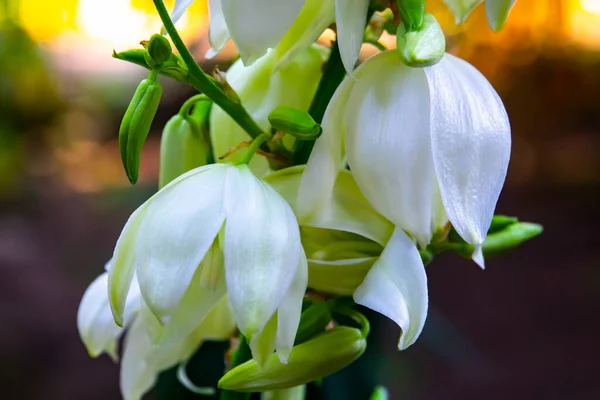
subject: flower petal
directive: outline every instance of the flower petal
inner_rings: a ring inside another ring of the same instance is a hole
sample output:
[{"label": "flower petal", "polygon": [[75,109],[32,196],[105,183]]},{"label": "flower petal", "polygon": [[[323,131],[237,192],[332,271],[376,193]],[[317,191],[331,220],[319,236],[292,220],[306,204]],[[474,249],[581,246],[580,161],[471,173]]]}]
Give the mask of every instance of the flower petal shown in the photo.
[{"label": "flower petal", "polygon": [[279,60],[277,65],[277,69],[281,68],[288,64],[294,57],[298,51],[307,48],[318,39],[321,34],[335,21],[335,4],[334,0],[306,0],[298,16],[279,44],[276,46],[275,51]]},{"label": "flower petal", "polygon": [[476,246],[483,243],[492,218],[497,201],[505,179],[510,153],[511,142],[509,121],[502,102],[496,92],[483,75],[468,63],[447,53],[439,64],[425,69],[431,93],[431,132],[434,163],[442,199],[448,216],[454,227],[464,240]]},{"label": "flower petal", "polygon": [[195,0],[176,0],[174,8],[172,13],[171,16],[172,21],[175,23],[180,19],[188,8],[193,2]]},{"label": "flower petal", "polygon": [[296,273],[290,286],[288,291],[282,301],[277,313],[278,317],[277,324],[276,349],[281,363],[286,364],[293,347],[301,316],[303,299],[307,288],[308,276],[308,271],[307,260],[303,250],[301,251]]},{"label": "flower petal", "polygon": [[402,331],[398,346],[399,350],[404,350],[416,341],[421,332],[425,322],[428,306],[428,300],[427,279],[424,266],[416,246],[402,230],[397,228],[378,261],[374,265],[367,275],[363,283],[358,287],[353,296],[355,302],[387,316],[399,325]]},{"label": "flower petal", "polygon": [[298,15],[304,3],[304,0],[288,0],[284,1],[278,0],[221,0],[222,11],[232,38],[238,49],[245,65],[249,65],[264,55],[268,49],[276,46],[288,30]]},{"label": "flower petal", "polygon": [[422,69],[406,67],[394,51],[386,51],[368,60],[360,70],[362,78],[354,84],[346,112],[346,147],[348,162],[361,192],[376,210],[395,224],[410,233],[421,246],[427,246],[431,237],[432,205],[434,189],[434,172],[429,131],[429,91],[426,78]]},{"label": "flower petal", "polygon": [[308,261],[309,271],[309,287],[316,290],[339,295],[352,295],[355,290],[359,287],[376,261],[378,257],[366,257],[331,261],[327,261],[312,259]]},{"label": "flower petal", "polygon": [[140,229],[137,245],[138,255],[135,263],[142,295],[150,310],[161,320],[169,316],[176,309],[184,295],[195,272],[209,249],[222,226],[225,218],[223,206],[223,198],[227,167],[218,163],[193,170],[192,174],[184,174],[184,179],[177,179],[160,191],[146,209],[146,214]]},{"label": "flower petal", "polygon": [[346,0],[336,0],[336,15],[337,39],[342,62],[347,72],[351,75],[354,68],[362,45],[365,28],[367,21],[366,21],[369,4],[369,0],[354,0],[351,4]]},{"label": "flower petal", "polygon": [[297,210],[298,217],[300,221],[311,217],[314,213],[318,212],[321,205],[327,204],[330,200],[337,175],[343,167],[342,162],[344,157],[343,142],[345,131],[344,115],[346,104],[354,83],[350,77],[346,77],[337,89],[328,105],[324,115],[322,124],[323,132],[320,138],[316,140],[314,147],[311,153],[304,172],[298,193]]},{"label": "flower petal", "polygon": [[508,17],[508,15],[516,0],[486,0],[484,4],[485,4],[486,14],[489,25],[491,29],[495,31],[499,31],[504,25]]},{"label": "flower petal", "polygon": [[108,272],[108,288],[110,307],[116,324],[123,327],[123,314],[125,310],[126,301],[131,285],[135,270],[135,264],[138,254],[137,243],[140,227],[146,214],[146,209],[151,199],[139,207],[130,217],[124,227],[117,241],[114,252],[111,266]]},{"label": "flower petal", "polygon": [[208,0],[210,27],[209,25],[208,39],[213,51],[218,52],[222,49],[230,38],[229,31],[221,7],[221,0]]},{"label": "flower petal", "polygon": [[225,228],[225,239],[224,248],[227,289],[236,321],[240,329],[251,341],[252,335],[260,333],[283,299],[296,273],[301,250],[299,230],[295,216],[287,203],[274,189],[254,176],[247,166],[229,167],[224,199],[227,218]]},{"label": "flower petal", "polygon": [[450,9],[454,15],[456,19],[456,24],[459,24],[465,21],[468,16],[472,11],[482,0],[443,0]]}]

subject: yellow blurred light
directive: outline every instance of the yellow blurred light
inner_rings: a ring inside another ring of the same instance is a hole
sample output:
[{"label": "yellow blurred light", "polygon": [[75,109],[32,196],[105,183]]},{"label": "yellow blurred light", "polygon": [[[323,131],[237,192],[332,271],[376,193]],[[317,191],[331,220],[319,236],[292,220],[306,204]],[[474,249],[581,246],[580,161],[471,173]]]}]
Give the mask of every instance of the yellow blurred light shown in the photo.
[{"label": "yellow blurred light", "polygon": [[599,15],[600,17],[600,0],[579,0],[579,4],[581,8],[582,9],[587,12],[591,14]]}]

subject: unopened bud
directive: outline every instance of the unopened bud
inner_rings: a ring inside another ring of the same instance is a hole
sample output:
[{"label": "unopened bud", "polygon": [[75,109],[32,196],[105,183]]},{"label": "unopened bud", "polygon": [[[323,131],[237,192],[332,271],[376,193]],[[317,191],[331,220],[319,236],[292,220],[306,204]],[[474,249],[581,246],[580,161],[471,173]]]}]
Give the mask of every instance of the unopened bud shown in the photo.
[{"label": "unopened bud", "polygon": [[165,126],[161,139],[160,156],[159,183],[160,189],[179,176],[193,169],[207,164],[210,153],[209,145],[201,131],[201,125],[189,117],[185,117],[179,114],[177,114],[170,119]]},{"label": "unopened bud", "polygon": [[445,50],[445,38],[442,30],[436,19],[430,14],[425,14],[423,24],[420,30],[414,31],[409,31],[403,23],[399,25],[397,33],[397,49],[403,62],[410,67],[424,67],[434,65],[443,57]]},{"label": "unopened bud", "polygon": [[141,41],[142,45],[144,46],[146,50],[145,59],[148,65],[152,68],[157,67],[169,60],[172,53],[171,45],[168,39],[161,35],[153,34],[149,41]]},{"label": "unopened bud", "polygon": [[490,227],[488,230],[488,235],[502,230],[509,226],[518,222],[518,218],[514,217],[507,216],[501,215],[495,215],[492,220]]},{"label": "unopened bud", "polygon": [[137,183],[142,148],[145,142],[160,101],[162,93],[162,88],[154,75],[146,79],[139,84],[122,120],[119,132],[119,146],[123,165],[129,180],[133,184]]},{"label": "unopened bud", "polygon": [[541,234],[544,228],[539,224],[523,222],[519,222],[511,225],[502,230],[487,236],[482,246],[482,251],[485,256],[489,256],[504,253]]},{"label": "unopened bud", "polygon": [[[169,59],[161,64],[158,70],[159,73],[179,81],[184,81],[187,76],[187,67],[178,54],[171,53]],[[152,61],[152,67],[148,62],[147,50],[143,49],[132,49],[120,52],[113,51],[112,57],[125,61],[133,63],[146,68],[151,69],[155,67],[154,61]]]},{"label": "unopened bud", "polygon": [[296,336],[295,343],[298,344],[302,343],[319,333],[325,330],[326,327],[332,319],[331,313],[327,302],[317,302],[310,305],[307,309],[302,312],[300,322]]},{"label": "unopened bud", "polygon": [[268,118],[269,122],[274,129],[285,132],[293,136],[299,140],[313,140],[319,137],[322,132],[321,126],[305,111],[296,108],[283,106],[275,109],[269,114]]},{"label": "unopened bud", "polygon": [[424,23],[425,11],[425,0],[396,0],[397,2],[398,10],[403,24],[406,28],[407,31],[417,31],[422,29]]},{"label": "unopened bud", "polygon": [[255,360],[251,360],[230,370],[220,380],[218,386],[222,389],[246,392],[258,392],[277,389],[282,389],[305,384],[327,376],[345,367],[360,357],[366,348],[366,339],[362,332],[358,329],[345,326],[338,326],[323,333],[308,341],[293,347],[287,364],[280,363],[279,358],[275,353],[271,355],[264,366],[260,367]]}]

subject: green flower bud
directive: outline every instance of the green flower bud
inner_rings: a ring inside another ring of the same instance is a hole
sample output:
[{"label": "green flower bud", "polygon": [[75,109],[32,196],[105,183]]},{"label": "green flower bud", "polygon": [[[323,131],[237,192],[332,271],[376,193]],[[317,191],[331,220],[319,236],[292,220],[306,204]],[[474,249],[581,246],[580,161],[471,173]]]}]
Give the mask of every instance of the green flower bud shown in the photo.
[{"label": "green flower bud", "polygon": [[325,330],[325,328],[332,319],[331,313],[327,302],[318,302],[310,305],[307,309],[302,312],[300,322],[296,336],[295,343],[298,344],[303,343],[315,335]]},{"label": "green flower bud", "polygon": [[498,232],[488,235],[482,246],[482,251],[485,256],[495,255],[504,253],[541,234],[544,228],[539,224],[523,222],[517,222]]},{"label": "green flower bud", "polygon": [[139,84],[122,120],[119,132],[119,144],[122,161],[127,175],[132,184],[137,183],[142,148],[146,140],[152,122],[158,107],[162,93],[162,87],[152,74],[149,78],[145,79]]},{"label": "green flower bud", "polygon": [[509,226],[518,222],[518,218],[514,217],[499,215],[495,215],[492,220],[490,227],[488,230],[488,234],[495,233],[504,229]]},{"label": "green flower bud", "polygon": [[331,374],[345,367],[360,357],[366,348],[366,339],[359,329],[343,326],[338,326],[323,333],[308,341],[296,346],[292,350],[287,364],[281,364],[277,355],[273,353],[261,369],[255,360],[251,360],[234,368],[225,374],[218,383],[218,388],[246,392],[258,392],[277,389],[282,389],[300,385],[316,380]]},{"label": "green flower bud", "polygon": [[[179,55],[172,53],[167,61],[163,62],[158,70],[160,74],[164,75],[179,81],[184,81],[187,76],[187,67],[181,59]],[[112,57],[125,61],[133,63],[148,69],[152,69],[153,67],[149,65],[146,59],[147,50],[143,49],[133,49],[120,52],[113,51]]]},{"label": "green flower bud", "polygon": [[430,14],[425,14],[422,28],[417,31],[411,31],[403,24],[399,25],[397,33],[397,50],[402,60],[407,66],[414,67],[423,67],[436,64],[443,56],[445,51],[445,38],[442,30],[436,19]]},{"label": "green flower bud", "polygon": [[171,45],[168,39],[161,35],[154,34],[149,41],[143,41],[142,43],[146,50],[144,57],[148,65],[152,68],[159,66],[165,62],[169,60],[172,53]]},{"label": "green flower bud", "polygon": [[398,10],[403,24],[408,32],[421,30],[424,23],[425,9],[425,0],[397,0]]},{"label": "green flower bud", "polygon": [[170,119],[165,126],[161,139],[160,156],[159,181],[159,188],[163,187],[177,177],[193,169],[207,164],[210,153],[210,148],[202,131],[202,124],[194,119],[177,114]]},{"label": "green flower bud", "polygon": [[273,110],[268,117],[269,122],[274,129],[288,133],[296,138],[300,140],[314,140],[320,136],[322,132],[321,126],[305,111],[296,108],[281,106]]}]

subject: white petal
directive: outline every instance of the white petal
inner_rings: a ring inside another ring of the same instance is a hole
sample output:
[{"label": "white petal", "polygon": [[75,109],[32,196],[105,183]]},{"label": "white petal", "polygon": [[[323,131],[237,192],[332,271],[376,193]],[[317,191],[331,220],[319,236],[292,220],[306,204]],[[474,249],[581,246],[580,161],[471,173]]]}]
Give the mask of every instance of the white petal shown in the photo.
[{"label": "white petal", "polygon": [[115,321],[119,326],[123,326],[123,315],[128,294],[134,276],[136,259],[138,254],[137,243],[139,230],[145,216],[147,206],[151,200],[150,199],[136,210],[130,217],[125,225],[117,242],[115,248],[112,261],[112,265],[108,272],[108,291],[111,310]]},{"label": "white petal", "polygon": [[425,69],[429,83],[431,94],[431,129],[434,164],[441,194],[448,217],[457,231],[465,241],[475,245],[483,243],[492,218],[497,201],[505,179],[510,153],[511,142],[509,121],[502,102],[496,92],[483,75],[468,63],[447,53],[439,64]]},{"label": "white petal", "polygon": [[251,340],[253,334],[259,333],[281,303],[297,270],[301,249],[298,225],[292,210],[282,197],[271,187],[254,176],[247,166],[229,167],[226,186],[225,205],[227,216],[225,228],[225,241],[224,248],[227,289],[237,324],[242,332]]},{"label": "white petal", "polygon": [[366,21],[369,4],[369,0],[355,0],[351,2],[347,0],[336,0],[336,15],[337,39],[342,62],[347,72],[351,74],[354,69],[362,45],[365,28],[367,21]]},{"label": "white petal", "polygon": [[328,28],[335,20],[335,4],[334,0],[306,0],[297,18],[292,25],[281,41],[276,47],[275,50],[279,59],[277,67],[278,69],[285,66],[293,59],[297,52],[308,47],[317,40],[324,30]]},{"label": "white petal", "polygon": [[227,27],[221,7],[221,0],[208,0],[210,27],[209,25],[208,39],[213,51],[218,52],[222,49],[230,38],[229,31]]},{"label": "white petal", "polygon": [[79,334],[87,349],[90,356],[96,357],[105,352],[116,360],[117,356],[116,342],[121,333],[122,329],[115,322],[111,312],[107,293],[108,273],[105,272],[95,279],[86,290],[80,304],[77,315],[77,325]]},{"label": "white petal", "polygon": [[397,228],[378,261],[374,265],[367,275],[363,283],[358,287],[353,296],[355,302],[387,316],[399,325],[402,331],[398,346],[400,350],[405,349],[415,342],[421,332],[425,322],[428,306],[428,300],[427,279],[424,266],[416,246],[401,229]]},{"label": "white petal", "polygon": [[238,49],[245,65],[249,65],[264,55],[269,48],[273,48],[281,40],[296,18],[304,4],[304,0],[221,0],[222,11],[232,38]]},{"label": "white petal", "polygon": [[363,77],[354,84],[346,112],[346,149],[349,164],[360,190],[375,209],[395,224],[408,232],[423,246],[429,243],[431,236],[432,205],[434,188],[434,172],[429,131],[429,92],[426,78],[422,69],[404,66],[394,51],[387,51],[369,59],[359,70]]},{"label": "white petal", "polygon": [[294,343],[301,316],[303,299],[306,291],[308,280],[308,271],[307,260],[303,250],[300,254],[300,259],[295,276],[278,310],[277,332],[276,341],[276,349],[281,363],[286,364]]},{"label": "white petal", "polygon": [[456,19],[456,23],[459,24],[465,21],[468,16],[472,11],[482,0],[443,0],[446,5],[450,8]]},{"label": "white petal", "polygon": [[499,31],[503,26],[507,19],[510,11],[516,0],[486,0],[484,4],[485,4],[486,14],[489,25],[491,29],[495,31]]},{"label": "white petal", "polygon": [[328,203],[331,197],[335,181],[338,173],[343,168],[342,161],[344,157],[343,146],[343,140],[345,131],[344,114],[347,102],[354,83],[350,77],[346,77],[335,92],[326,109],[322,124],[323,132],[320,138],[316,140],[314,147],[311,153],[304,172],[298,193],[297,212],[300,221],[310,217],[319,211],[320,206]]},{"label": "white petal", "polygon": [[188,8],[193,2],[195,0],[176,0],[174,8],[172,13],[171,16],[172,21],[175,23],[180,19]]},{"label": "white petal", "polygon": [[154,314],[161,320],[171,314],[179,304],[196,270],[222,227],[225,217],[223,206],[223,198],[227,167],[223,165],[214,165],[198,168],[191,174],[184,174],[184,179],[177,179],[160,191],[146,209],[146,214],[140,229],[137,246],[138,256],[136,262],[136,267],[142,295],[145,301]]}]

